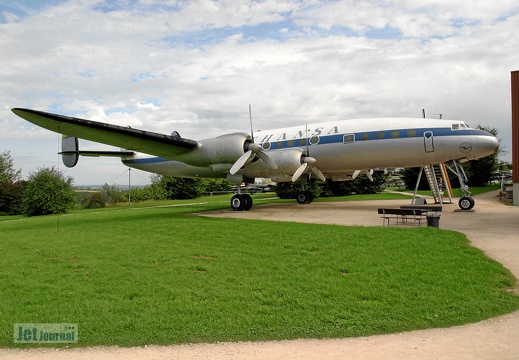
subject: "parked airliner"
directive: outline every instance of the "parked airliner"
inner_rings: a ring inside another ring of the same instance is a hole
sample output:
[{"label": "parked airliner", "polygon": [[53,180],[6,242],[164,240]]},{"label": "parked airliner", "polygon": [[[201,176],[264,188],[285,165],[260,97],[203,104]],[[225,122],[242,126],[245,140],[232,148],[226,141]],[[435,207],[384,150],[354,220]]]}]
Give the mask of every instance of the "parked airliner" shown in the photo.
[{"label": "parked airliner", "polygon": [[[354,179],[360,174],[366,174],[371,180],[373,171],[382,171],[388,168],[418,167],[452,161],[456,163],[477,159],[490,155],[497,151],[499,144],[498,139],[490,133],[471,127],[463,121],[456,120],[413,118],[375,118],[335,121],[295,126],[252,133],[231,133],[199,141],[183,138],[176,131],[168,135],[23,108],[13,108],[13,112],[27,121],[47,129],[64,135],[61,152],[64,164],[69,167],[75,167],[80,156],[118,156],[126,166],[154,173],[179,177],[226,178],[233,183],[254,182],[254,178],[270,178],[275,182],[299,181],[302,185],[302,190],[297,197],[298,203],[309,203],[312,199],[311,193],[304,190],[304,183],[311,177],[317,177],[322,180],[345,181]],[[122,151],[80,151],[78,138],[120,147]],[[231,200],[232,210],[249,210],[252,206],[252,198],[246,194],[241,194],[238,186],[238,192]]]}]

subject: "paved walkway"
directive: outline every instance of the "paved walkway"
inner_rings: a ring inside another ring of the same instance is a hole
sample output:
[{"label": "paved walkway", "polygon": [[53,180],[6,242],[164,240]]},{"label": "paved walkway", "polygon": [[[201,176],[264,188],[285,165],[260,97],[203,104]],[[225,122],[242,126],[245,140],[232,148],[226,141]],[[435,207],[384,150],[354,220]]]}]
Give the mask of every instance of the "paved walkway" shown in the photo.
[{"label": "paved walkway", "polygon": [[[472,324],[443,329],[434,329],[368,337],[328,340],[299,340],[287,341],[154,346],[135,348],[102,347],[65,350],[47,349],[20,350],[12,349],[0,349],[0,358],[5,359],[202,359],[369,359],[519,359],[519,311],[514,313]],[[473,245],[481,249],[490,257],[500,262],[519,278],[519,207],[502,206],[496,197],[497,193],[493,192],[476,197],[475,212],[454,212],[458,205],[446,205],[440,220],[440,227],[465,233]],[[405,205],[408,200],[392,201],[373,201],[326,203],[316,202],[310,205],[280,204],[257,206],[248,212],[222,211],[212,214],[214,216],[346,225],[381,226],[382,221],[377,214],[376,208]]]}]

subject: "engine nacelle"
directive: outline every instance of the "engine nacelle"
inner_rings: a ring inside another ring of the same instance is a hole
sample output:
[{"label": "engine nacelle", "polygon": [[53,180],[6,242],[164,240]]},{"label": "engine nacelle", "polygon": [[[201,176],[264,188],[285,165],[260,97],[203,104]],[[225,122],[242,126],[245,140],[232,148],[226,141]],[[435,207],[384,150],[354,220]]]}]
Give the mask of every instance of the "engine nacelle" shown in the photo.
[{"label": "engine nacelle", "polygon": [[244,148],[246,142],[251,140],[250,136],[245,133],[233,133],[199,141],[199,146],[196,150],[184,155],[177,157],[178,160],[197,166],[211,165],[216,164],[232,164],[246,152]]},{"label": "engine nacelle", "polygon": [[246,176],[260,178],[270,178],[275,182],[291,181],[293,175],[302,163],[304,150],[295,148],[297,149],[285,149],[267,152],[268,155],[278,166],[277,170],[270,167],[262,161],[258,161],[255,163],[250,165],[246,168],[244,173]]}]

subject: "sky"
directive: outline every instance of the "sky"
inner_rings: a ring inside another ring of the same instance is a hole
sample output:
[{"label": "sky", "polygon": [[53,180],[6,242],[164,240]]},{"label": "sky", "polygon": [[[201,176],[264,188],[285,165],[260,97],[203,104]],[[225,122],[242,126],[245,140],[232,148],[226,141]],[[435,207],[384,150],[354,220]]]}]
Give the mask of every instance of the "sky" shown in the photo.
[{"label": "sky", "polygon": [[[59,161],[60,136],[26,122],[9,111],[14,107],[30,108],[168,134],[177,130],[183,137],[198,140],[238,131],[249,132],[249,103],[256,130],[297,125],[314,122],[373,117],[421,117],[424,108],[428,117],[466,120],[472,126],[480,125],[497,129],[504,153],[500,159],[511,162],[511,128],[510,71],[519,70],[519,4],[514,0],[364,0],[325,1],[309,0],[117,0],[113,1],[91,0],[0,0],[0,152],[10,151],[16,169],[21,169],[24,177],[42,167],[55,166],[74,178],[74,185],[99,184],[124,184],[128,182],[127,168],[116,158],[81,158],[75,168],[67,169]],[[134,170],[132,184],[149,184],[149,173]],[[104,150],[106,146],[80,140],[81,150]]]}]

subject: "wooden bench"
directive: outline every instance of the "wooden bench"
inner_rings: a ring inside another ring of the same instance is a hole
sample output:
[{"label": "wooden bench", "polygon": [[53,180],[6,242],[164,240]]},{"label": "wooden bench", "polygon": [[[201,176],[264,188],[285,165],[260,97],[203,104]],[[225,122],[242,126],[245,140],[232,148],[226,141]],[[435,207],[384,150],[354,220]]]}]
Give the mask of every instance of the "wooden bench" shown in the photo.
[{"label": "wooden bench", "polygon": [[400,219],[400,223],[405,224],[407,223],[408,217],[412,217],[413,221],[413,225],[421,225],[421,220],[425,219],[425,213],[420,209],[402,209],[388,208],[390,209],[378,208],[378,214],[381,214],[383,219],[383,227],[386,223],[389,227],[389,219],[396,219],[396,223],[398,224]]},{"label": "wooden bench", "polygon": [[399,207],[401,208],[399,209],[409,209],[422,210],[423,215],[426,215],[427,212],[434,212],[436,215],[438,212],[442,212],[443,209],[441,205],[404,205]]}]

